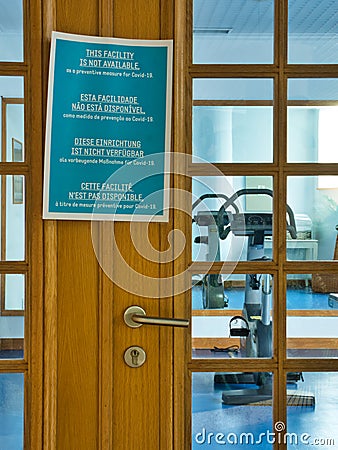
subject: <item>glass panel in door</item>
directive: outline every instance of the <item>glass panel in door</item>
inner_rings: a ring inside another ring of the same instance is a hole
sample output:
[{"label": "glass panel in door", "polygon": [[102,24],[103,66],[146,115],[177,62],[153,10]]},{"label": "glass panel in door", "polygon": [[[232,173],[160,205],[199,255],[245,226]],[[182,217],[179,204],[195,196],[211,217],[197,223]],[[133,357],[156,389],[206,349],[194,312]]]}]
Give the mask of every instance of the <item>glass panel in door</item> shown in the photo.
[{"label": "glass panel in door", "polygon": [[297,387],[294,383],[288,383],[287,388],[288,397],[287,416],[287,434],[286,439],[287,449],[296,449],[304,450],[310,448],[335,449],[338,442],[338,433],[336,425],[336,420],[338,409],[336,400],[336,394],[338,390],[338,376],[337,372],[327,372],[321,371],[315,372],[309,371],[305,371],[301,374],[302,378]]},{"label": "glass panel in door", "polygon": [[272,64],[274,55],[273,50],[274,14],[274,1],[242,0],[226,0],[220,1],[194,0],[193,11],[193,63],[198,64]]},{"label": "glass panel in door", "polygon": [[287,239],[287,260],[311,261],[322,260],[330,261],[338,259],[338,246],[336,250],[337,239],[338,209],[338,176],[334,175],[308,176],[289,176],[287,179],[287,200],[294,212],[295,219],[296,239],[292,239],[288,234]]},{"label": "glass panel in door", "polygon": [[196,450],[201,448],[210,449],[217,449],[223,446],[230,446],[235,449],[252,448],[272,449],[275,441],[275,430],[273,424],[272,399],[273,374],[268,372],[257,372],[244,374],[231,372],[222,374],[224,379],[220,380],[218,374],[213,372],[194,372],[192,376],[192,449]]},{"label": "glass panel in door", "polygon": [[323,273],[301,274],[287,274],[287,292],[286,296],[287,304],[287,356],[290,358],[309,358],[312,360],[320,358],[338,358],[338,277],[336,273]]},{"label": "glass panel in door", "polygon": [[0,26],[0,62],[23,62],[23,0],[13,0],[9,1],[5,0],[0,0],[1,19]]},{"label": "glass panel in door", "polygon": [[[265,175],[263,176],[232,176],[194,177],[192,184],[193,203],[192,208],[192,252],[193,260],[212,262],[221,261],[234,262],[233,267],[240,261],[270,261],[272,257],[273,225],[273,177]],[[293,215],[291,210],[288,211],[287,225],[293,234]]]},{"label": "glass panel in door", "polygon": [[8,450],[19,450],[23,449],[24,417],[24,375],[21,373],[0,373],[0,448]]},{"label": "glass panel in door", "polygon": [[338,64],[338,58],[337,50],[338,42],[337,25],[338,9],[338,5],[336,1],[332,0],[326,0],[318,2],[303,0],[288,0],[288,62],[292,64]]},{"label": "glass panel in door", "polygon": [[194,79],[193,84],[193,161],[197,163],[205,162],[222,163],[272,162],[273,156],[273,79],[243,79],[239,78],[219,79]]},{"label": "glass panel in door", "polygon": [[324,79],[320,78],[294,78],[288,80],[288,93],[287,152],[288,162],[295,163],[338,163],[338,152],[337,154],[338,136],[337,128],[338,112],[338,78],[328,78]]},{"label": "glass panel in door", "polygon": [[271,358],[273,354],[273,278],[271,274],[257,274],[253,273],[243,274],[236,273],[226,274],[209,273],[204,275],[198,274],[193,276],[192,299],[192,358],[201,358],[225,359],[234,358]]}]

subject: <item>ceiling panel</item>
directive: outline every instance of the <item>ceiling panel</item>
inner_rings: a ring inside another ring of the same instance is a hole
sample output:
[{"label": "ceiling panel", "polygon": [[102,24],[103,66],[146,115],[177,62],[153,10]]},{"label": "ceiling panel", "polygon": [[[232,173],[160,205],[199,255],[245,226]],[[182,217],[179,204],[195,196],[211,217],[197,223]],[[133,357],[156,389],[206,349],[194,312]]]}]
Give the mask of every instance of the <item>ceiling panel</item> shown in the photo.
[{"label": "ceiling panel", "polygon": [[12,34],[13,33],[22,33],[22,22],[23,24],[22,15],[22,0],[0,0],[0,33]]},{"label": "ceiling panel", "polygon": [[[232,29],[231,33],[239,34],[258,33],[271,33],[273,29],[272,21],[274,4],[273,0],[194,0],[194,28],[198,30],[228,29]],[[338,0],[289,0],[289,29],[291,33],[314,34],[332,33],[336,34],[338,31]]]}]

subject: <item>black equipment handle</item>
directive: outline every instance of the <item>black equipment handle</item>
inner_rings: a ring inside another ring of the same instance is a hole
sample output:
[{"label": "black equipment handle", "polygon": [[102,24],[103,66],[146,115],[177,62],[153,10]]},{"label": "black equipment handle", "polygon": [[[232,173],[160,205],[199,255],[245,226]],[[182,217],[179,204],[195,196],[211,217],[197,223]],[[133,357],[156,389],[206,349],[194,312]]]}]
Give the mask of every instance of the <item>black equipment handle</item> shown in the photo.
[{"label": "black equipment handle", "polygon": [[[232,317],[229,323],[230,332],[230,336],[235,336],[246,337],[249,335],[250,331],[248,321],[242,316],[235,316],[233,317]],[[233,322],[238,320],[240,320],[244,322],[246,326],[246,328],[231,328],[232,321]]]},{"label": "black equipment handle", "polygon": [[[204,194],[197,199],[193,204],[192,207],[192,211],[204,200],[208,198],[222,198],[226,200],[227,202],[229,199],[229,197],[227,195],[220,193],[219,194],[215,193],[206,193],[208,194]],[[236,212],[237,213],[239,213],[239,209],[236,204],[232,204],[231,207],[232,205]]]},{"label": "black equipment handle", "polygon": [[[221,207],[218,213],[218,219],[221,219],[225,213],[226,209],[230,206],[234,207],[234,203],[240,196],[245,195],[254,195],[260,194],[267,195],[273,197],[273,192],[271,189],[249,188],[239,190],[235,193],[229,198],[226,201]],[[292,210],[288,204],[287,206],[287,213],[289,218],[289,222],[287,226],[287,230],[289,231],[292,239],[296,239],[297,237],[296,226],[294,214]],[[221,239],[225,231],[223,227],[220,227],[219,231]],[[226,236],[228,233],[226,231]]]}]

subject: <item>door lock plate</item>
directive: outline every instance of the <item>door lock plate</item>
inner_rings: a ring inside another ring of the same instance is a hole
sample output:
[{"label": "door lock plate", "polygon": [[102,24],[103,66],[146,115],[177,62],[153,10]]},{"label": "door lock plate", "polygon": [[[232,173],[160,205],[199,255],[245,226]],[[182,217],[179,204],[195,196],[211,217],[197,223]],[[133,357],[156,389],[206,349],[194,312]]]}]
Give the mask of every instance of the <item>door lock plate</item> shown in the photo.
[{"label": "door lock plate", "polygon": [[143,348],[142,348],[138,346],[134,346],[127,348],[124,354],[124,360],[125,362],[129,367],[136,368],[140,367],[145,363],[146,359],[146,354]]}]

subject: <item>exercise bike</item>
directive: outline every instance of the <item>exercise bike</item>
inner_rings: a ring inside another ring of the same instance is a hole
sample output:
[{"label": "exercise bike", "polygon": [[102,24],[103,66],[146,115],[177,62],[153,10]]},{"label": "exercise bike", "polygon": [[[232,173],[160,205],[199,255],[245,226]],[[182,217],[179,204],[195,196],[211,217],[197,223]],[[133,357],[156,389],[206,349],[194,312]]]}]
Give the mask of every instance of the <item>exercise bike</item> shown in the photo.
[{"label": "exercise bike", "polygon": [[[247,237],[247,261],[267,261],[271,259],[265,255],[264,246],[265,237],[272,237],[273,219],[272,213],[248,212],[240,212],[239,207],[236,203],[241,196],[254,195],[265,195],[273,197],[272,189],[256,189],[241,189],[229,197],[222,194],[206,194],[200,197],[193,205],[193,210],[204,200],[210,198],[220,198],[225,200],[221,207],[216,211],[200,211],[194,217],[194,221],[198,226],[208,226],[208,235],[195,238],[195,243],[209,245],[207,260],[220,260],[220,242],[228,237],[231,232],[235,236]],[[273,289],[271,275],[267,274],[246,274],[244,302],[241,316],[235,316],[229,321],[230,337],[240,337],[240,350],[241,356],[250,358],[263,357],[268,358],[272,357],[272,323],[270,315],[272,294]],[[222,401],[226,404],[245,404],[272,400],[272,379],[270,373],[216,373],[214,378],[215,384],[225,384],[228,388],[222,395]],[[220,308],[228,305],[229,299],[224,303],[224,286],[219,275],[208,274],[203,277],[202,286],[203,308]],[[293,240],[297,238],[295,219],[292,209],[287,205],[287,230]],[[288,382],[296,383],[304,376],[299,372],[288,373]],[[240,384],[255,384],[256,388],[243,389],[231,388],[231,386]],[[312,395],[307,401],[312,404],[314,400]]]}]

